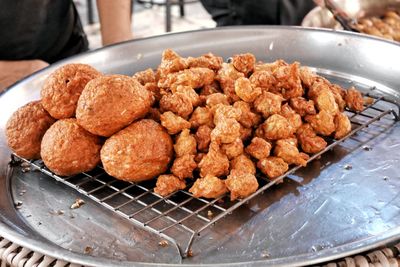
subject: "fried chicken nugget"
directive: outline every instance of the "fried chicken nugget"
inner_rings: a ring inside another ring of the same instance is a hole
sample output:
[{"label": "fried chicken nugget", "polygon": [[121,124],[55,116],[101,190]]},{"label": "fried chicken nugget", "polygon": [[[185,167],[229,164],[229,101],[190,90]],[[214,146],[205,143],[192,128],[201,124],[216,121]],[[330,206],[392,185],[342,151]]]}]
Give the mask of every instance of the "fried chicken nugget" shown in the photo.
[{"label": "fried chicken nugget", "polygon": [[289,168],[288,164],[282,159],[278,157],[276,157],[270,156],[270,157],[262,159],[263,160],[258,161],[257,166],[261,171],[271,179],[277,178],[287,172]]},{"label": "fried chicken nugget", "polygon": [[250,145],[247,146],[245,150],[248,154],[257,159],[260,160],[269,156],[272,146],[270,143],[263,139],[258,137],[254,137],[251,141]]},{"label": "fried chicken nugget", "polygon": [[92,134],[80,126],[75,119],[69,118],[71,119],[63,119],[56,122],[47,130],[42,139],[41,146],[41,156],[45,165],[48,168],[57,175],[66,176],[72,175],[91,170],[100,162],[100,151],[102,143],[99,137]]},{"label": "fried chicken nugget", "polygon": [[151,179],[165,172],[173,156],[173,144],[170,136],[163,127],[154,121],[146,119],[143,119],[130,125],[107,139],[101,150],[101,159],[105,171],[110,175],[118,179],[127,181],[138,182]]},{"label": "fried chicken nugget", "polygon": [[193,154],[186,154],[182,156],[175,159],[171,168],[171,172],[177,177],[181,179],[189,178],[193,178],[193,172],[196,167],[197,167],[197,163],[195,161],[195,155]]},{"label": "fried chicken nugget", "polygon": [[267,139],[272,140],[285,139],[290,137],[295,133],[294,129],[288,120],[284,117],[280,115],[276,114],[275,114],[271,116],[262,124],[260,126],[263,132],[263,136]]},{"label": "fried chicken nugget", "polygon": [[215,143],[211,143],[209,149],[208,153],[203,158],[200,162],[198,166],[200,170],[200,175],[201,177],[205,177],[207,175],[215,176],[219,177],[220,176],[227,175],[229,170],[229,161],[226,155],[220,150],[219,145]]},{"label": "fried chicken nugget", "polygon": [[346,102],[343,98],[345,97],[346,93],[346,91],[338,85],[334,84],[330,84],[332,85],[329,87],[334,96],[336,102],[339,108],[339,112],[343,112],[346,106]]},{"label": "fried chicken nugget", "polygon": [[303,96],[304,92],[301,81],[299,67],[300,65],[297,61],[287,66],[283,66],[276,69],[273,73],[274,77],[275,77],[276,81],[275,87],[281,89],[282,96],[286,99]]},{"label": "fried chicken nugget", "polygon": [[180,86],[179,84],[179,86],[171,88],[171,91],[174,93],[182,94],[187,96],[187,98],[189,98],[191,102],[193,107],[195,107],[199,106],[202,102],[202,101],[200,98],[200,97],[194,89],[188,86]]},{"label": "fried chicken nugget", "polygon": [[211,111],[208,107],[197,107],[192,114],[189,121],[191,123],[191,127],[193,128],[197,128],[202,125],[214,126],[213,119],[213,115]]},{"label": "fried chicken nugget", "polygon": [[256,87],[254,89],[251,84],[250,80],[244,77],[239,77],[235,82],[234,86],[236,95],[241,99],[246,102],[250,103],[254,102],[257,97],[261,95],[262,91],[260,87]]},{"label": "fried chicken nugget", "polygon": [[213,83],[203,86],[203,87],[200,91],[200,96],[207,96],[213,94],[222,92],[220,86],[218,82],[214,80]]},{"label": "fried chicken nugget", "polygon": [[226,186],[227,188],[230,192],[230,197],[231,201],[233,201],[239,198],[240,199],[246,198],[248,196],[257,191],[259,185],[257,180],[255,176],[251,173],[247,173],[235,170],[232,170],[229,175],[225,181]]},{"label": "fried chicken nugget", "polygon": [[239,100],[239,97],[236,95],[235,90],[235,81],[239,78],[244,77],[244,74],[235,69],[235,67],[230,63],[223,63],[221,68],[218,72],[216,78],[217,81],[219,82],[222,89],[225,94],[228,98],[229,101],[233,101],[234,102]]},{"label": "fried chicken nugget", "polygon": [[302,120],[301,116],[294,111],[289,105],[288,103],[287,103],[282,106],[280,114],[281,115],[287,119],[292,126],[295,132],[302,124]]},{"label": "fried chicken nugget", "polygon": [[242,125],[240,125],[240,137],[243,142],[244,142],[251,138],[253,134],[253,129],[251,128],[247,128]]},{"label": "fried chicken nugget", "polygon": [[281,104],[284,99],[280,96],[279,95],[264,91],[254,102],[254,107],[256,111],[262,114],[264,118],[267,118],[272,115],[280,113],[281,109]]},{"label": "fried chicken nugget", "polygon": [[317,136],[317,135],[310,124],[308,123],[304,123],[297,131],[297,137],[302,149],[304,152],[313,154],[321,151],[327,146],[327,142],[321,137]]},{"label": "fried chicken nugget", "polygon": [[172,50],[170,49],[165,49],[162,54],[161,63],[158,68],[157,71],[157,76],[162,77],[166,77],[168,74],[180,71],[188,68],[188,65],[185,59]]},{"label": "fried chicken nugget", "polygon": [[196,148],[197,146],[195,137],[191,134],[189,129],[183,129],[182,131],[177,138],[175,143],[174,146],[175,153],[177,157],[181,157],[185,155],[195,155],[197,151]]},{"label": "fried chicken nugget", "polygon": [[243,153],[243,148],[244,148],[242,140],[239,138],[237,138],[234,142],[226,144],[222,144],[221,147],[221,149],[225,154],[228,158],[230,160],[234,158]]},{"label": "fried chicken nugget", "polygon": [[254,72],[261,71],[266,71],[270,73],[272,73],[277,69],[284,66],[288,66],[289,64],[284,61],[285,60],[279,59],[271,63],[259,62],[255,64],[255,67]]},{"label": "fried chicken nugget", "polygon": [[273,75],[272,72],[264,70],[259,70],[261,71],[255,71],[249,78],[250,83],[253,88],[261,88],[262,91],[268,91],[272,89],[276,84],[277,83],[276,79]]},{"label": "fried chicken nugget", "polygon": [[210,108],[214,108],[212,107],[219,105],[217,104],[229,105],[228,97],[225,94],[221,93],[213,93],[215,94],[208,95],[206,99],[206,105]]},{"label": "fried chicken nugget", "polygon": [[139,82],[129,76],[119,75],[110,75],[96,78],[88,82],[79,99],[76,111],[76,117],[79,124],[88,131],[97,135],[108,137],[115,133],[139,118],[143,118],[150,109],[152,100],[151,95]]},{"label": "fried chicken nugget", "polygon": [[42,104],[43,108],[54,118],[59,119],[74,117],[79,98],[87,83],[93,79],[101,76],[102,74],[89,65],[83,64],[68,64],[59,68],[50,75],[45,81],[40,93],[41,94]]},{"label": "fried chicken nugget", "polygon": [[193,185],[189,190],[193,195],[193,196],[197,198],[201,197],[208,198],[217,198],[223,195],[228,192],[224,181],[212,175],[208,175],[203,178],[201,178],[197,179]]},{"label": "fried chicken nugget", "polygon": [[348,117],[343,113],[339,113],[335,115],[334,121],[336,128],[334,138],[337,139],[337,140],[342,138],[348,134],[351,130],[351,123]]},{"label": "fried chicken nugget", "polygon": [[8,146],[12,149],[12,151],[18,155],[27,159],[40,159],[40,149],[43,136],[48,129],[55,121],[42,106],[40,101],[33,101],[21,107],[16,111],[12,115],[8,120],[6,126],[6,134]]},{"label": "fried chicken nugget", "polygon": [[255,175],[256,173],[256,167],[254,163],[250,158],[250,157],[245,154],[242,154],[236,157],[232,160],[230,162],[231,171],[234,170],[239,171],[243,173],[249,173]]},{"label": "fried chicken nugget", "polygon": [[153,69],[149,68],[148,69],[141,71],[135,73],[132,77],[136,79],[140,84],[144,85],[148,83],[155,83],[156,81],[155,73],[154,73]]},{"label": "fried chicken nugget", "polygon": [[167,111],[160,115],[161,125],[167,129],[168,133],[172,135],[180,132],[184,129],[190,129],[191,125],[190,122],[186,121],[186,120],[170,111]]},{"label": "fried chicken nugget", "polygon": [[234,107],[229,105],[219,104],[218,104],[212,108],[213,113],[213,117],[214,121],[213,121],[216,126],[218,123],[227,119],[233,119],[237,121],[239,120],[242,114],[240,109]]},{"label": "fried chicken nugget", "polygon": [[317,74],[311,71],[308,67],[302,66],[299,70],[300,78],[302,83],[307,89],[310,88],[315,81],[317,76]]},{"label": "fried chicken nugget", "polygon": [[328,136],[332,134],[335,131],[336,127],[334,123],[334,115],[324,110],[321,110],[318,114],[314,115],[307,115],[305,118],[306,121],[310,123],[315,132],[324,136]]},{"label": "fried chicken nugget", "polygon": [[208,150],[209,145],[211,141],[211,136],[212,128],[211,128],[207,125],[201,125],[197,130],[195,136],[197,144],[197,149],[200,151],[207,152]]},{"label": "fried chicken nugget", "polygon": [[317,113],[316,112],[313,100],[306,100],[306,99],[302,97],[299,97],[295,98],[291,98],[290,101],[290,105],[294,110],[296,112],[302,117],[303,117],[306,115],[314,115]]},{"label": "fried chicken nugget", "polygon": [[258,126],[261,120],[261,116],[258,114],[252,112],[250,104],[247,103],[243,101],[238,101],[233,104],[233,107],[241,110],[241,115],[239,119],[238,120],[244,127],[249,128]]},{"label": "fried chicken nugget", "polygon": [[323,110],[333,115],[337,114],[339,112],[339,108],[336,102],[334,95],[330,89],[326,88],[319,91],[319,93],[314,99],[316,105],[319,111]]},{"label": "fried chicken nugget", "polygon": [[180,85],[184,86],[188,86],[194,89],[203,87],[204,86],[213,83],[215,75],[214,71],[210,69],[206,68],[191,68],[189,69],[185,69],[178,72],[171,73],[167,75],[165,79],[160,79],[158,82],[158,86],[161,88],[170,88],[174,86],[178,86]]},{"label": "fried chicken nugget", "polygon": [[346,104],[349,109],[355,111],[362,111],[364,107],[363,106],[363,98],[361,92],[360,92],[353,87],[352,87],[347,90],[345,97]]},{"label": "fried chicken nugget", "polygon": [[219,143],[225,144],[234,142],[237,138],[240,138],[240,127],[241,127],[240,123],[235,120],[236,119],[227,118],[225,119],[220,119],[211,133],[211,140],[216,142]]},{"label": "fried chicken nugget", "polygon": [[190,69],[191,68],[198,67],[207,68],[211,69],[215,71],[219,70],[221,67],[223,62],[223,58],[215,55],[211,53],[207,53],[199,57],[194,58],[192,57],[188,57],[186,61]]},{"label": "fried chicken nugget", "polygon": [[161,175],[157,178],[156,187],[154,188],[154,192],[164,197],[165,196],[169,195],[179,190],[185,189],[186,185],[184,180],[182,180],[177,177],[173,175],[167,174],[163,174],[165,175]]},{"label": "fried chicken nugget", "polygon": [[253,72],[255,65],[256,59],[254,55],[250,53],[244,53],[246,54],[242,54],[234,55],[232,58],[232,63],[236,70],[237,70],[242,73],[246,76],[251,72]]},{"label": "fried chicken nugget", "polygon": [[171,111],[172,112],[176,114],[185,119],[187,119],[189,116],[193,111],[193,107],[191,99],[188,95],[179,92],[175,93],[170,94],[170,93],[163,95],[159,102],[161,112]]},{"label": "fried chicken nugget", "polygon": [[307,165],[307,160],[310,158],[307,154],[299,152],[297,146],[297,140],[294,138],[291,138],[287,139],[282,139],[277,141],[276,144],[274,151],[274,155],[278,157],[283,159],[286,163],[291,164],[300,165],[304,167]]}]

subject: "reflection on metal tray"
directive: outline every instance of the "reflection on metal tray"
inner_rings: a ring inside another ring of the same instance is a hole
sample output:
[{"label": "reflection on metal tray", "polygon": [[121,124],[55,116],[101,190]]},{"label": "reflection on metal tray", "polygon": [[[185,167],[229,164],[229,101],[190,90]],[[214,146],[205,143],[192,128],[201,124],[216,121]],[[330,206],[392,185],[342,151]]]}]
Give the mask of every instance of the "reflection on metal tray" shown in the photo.
[{"label": "reflection on metal tray", "polygon": [[[258,190],[246,198],[232,203],[226,195],[210,200],[194,197],[188,190],[193,183],[188,184],[186,189],[170,194],[164,197],[154,193],[155,180],[138,184],[118,180],[108,175],[100,165],[92,171],[68,177],[61,177],[48,170],[42,160],[28,160],[13,154],[12,166],[20,160],[61,182],[77,190],[105,207],[130,220],[137,225],[166,239],[176,245],[182,257],[194,256],[191,249],[194,239],[206,229],[215,223],[275,184],[280,183],[285,178],[296,172],[301,166],[292,167],[284,174],[273,180],[269,180],[262,174],[257,175],[260,186]],[[352,131],[344,137],[338,140],[331,140],[330,144],[323,150],[311,156],[307,163],[319,158],[325,153],[373,123],[379,124],[381,119],[391,119],[399,122],[400,105],[386,99],[382,96],[377,97],[368,93],[364,95],[370,101],[361,112],[354,112],[347,109],[346,112],[352,124]],[[397,106],[396,111],[392,109],[385,110],[376,105],[380,102],[387,102]],[[162,245],[167,245],[166,241],[160,241]],[[173,231],[168,231],[172,228],[180,228]]]}]

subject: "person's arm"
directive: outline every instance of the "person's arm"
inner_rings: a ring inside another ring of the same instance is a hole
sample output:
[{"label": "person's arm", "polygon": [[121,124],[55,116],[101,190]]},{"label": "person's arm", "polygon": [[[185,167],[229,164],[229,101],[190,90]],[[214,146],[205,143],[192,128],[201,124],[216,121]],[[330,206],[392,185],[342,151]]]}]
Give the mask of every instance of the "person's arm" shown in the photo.
[{"label": "person's arm", "polygon": [[6,61],[0,60],[0,93],[6,88],[21,79],[36,71],[37,71],[49,65],[48,63],[41,60],[26,60],[10,61]]},{"label": "person's arm", "polygon": [[131,39],[133,38],[131,27],[131,16],[132,0],[97,0],[98,13],[99,13],[101,29],[102,41],[103,45],[107,45]]}]

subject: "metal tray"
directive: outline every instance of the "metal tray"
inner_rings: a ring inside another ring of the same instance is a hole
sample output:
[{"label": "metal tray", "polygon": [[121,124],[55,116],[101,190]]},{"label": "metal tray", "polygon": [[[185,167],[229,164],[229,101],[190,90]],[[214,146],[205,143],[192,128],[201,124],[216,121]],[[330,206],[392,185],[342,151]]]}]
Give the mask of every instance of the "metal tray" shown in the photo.
[{"label": "metal tray", "polygon": [[[57,67],[68,62],[81,62],[91,64],[103,72],[130,74],[148,67],[154,67],[159,63],[162,50],[169,47],[186,56],[199,55],[210,51],[225,57],[242,52],[253,52],[259,60],[270,61],[281,58],[290,62],[296,60],[315,69],[324,76],[346,87],[352,85],[394,101],[399,100],[400,69],[395,66],[400,59],[400,47],[394,43],[350,33],[285,27],[236,27],[175,34],[129,42],[80,55],[56,64],[28,78],[11,88],[0,96],[0,179],[1,187],[0,232],[2,236],[19,244],[59,259],[87,265],[104,266],[144,266],[154,263],[159,265],[170,264],[194,265],[203,264],[249,266],[313,264],[357,253],[396,240],[400,232],[400,173],[396,168],[400,154],[399,147],[400,126],[391,117],[383,118],[344,142],[304,169],[299,170],[282,184],[275,185],[240,208],[201,235],[193,246],[193,257],[182,259],[175,245],[159,246],[160,236],[145,231],[70,188],[39,172],[32,171],[28,172],[18,166],[9,167],[10,152],[5,143],[4,126],[8,118],[15,109],[29,101],[39,97],[40,87],[45,77]],[[83,198],[87,204],[73,211],[69,208],[76,198]],[[391,109],[397,106],[387,103],[380,103],[382,109]]]}]

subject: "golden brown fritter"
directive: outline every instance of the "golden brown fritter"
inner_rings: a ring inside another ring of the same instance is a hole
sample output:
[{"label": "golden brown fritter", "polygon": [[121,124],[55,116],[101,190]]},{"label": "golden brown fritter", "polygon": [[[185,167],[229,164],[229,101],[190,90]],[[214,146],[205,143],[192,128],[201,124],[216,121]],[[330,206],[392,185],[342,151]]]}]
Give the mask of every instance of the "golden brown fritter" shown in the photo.
[{"label": "golden brown fritter", "polygon": [[285,139],[291,137],[295,131],[294,130],[294,129],[288,120],[284,117],[280,115],[276,114],[270,116],[264,123],[260,125],[263,135],[266,139],[272,140]]},{"label": "golden brown fritter", "polygon": [[203,96],[207,96],[216,93],[220,93],[221,91],[221,90],[220,86],[218,82],[214,80],[214,82],[208,85],[205,85],[200,91],[200,95]]},{"label": "golden brown fritter", "polygon": [[175,153],[177,157],[181,157],[185,155],[195,155],[197,151],[195,146],[197,146],[195,137],[191,134],[189,129],[183,129],[182,131],[177,138],[175,143],[174,146]]},{"label": "golden brown fritter", "polygon": [[255,192],[258,188],[258,182],[256,178],[253,174],[241,172],[236,170],[232,170],[229,175],[225,181],[226,186],[230,192],[230,197],[231,201],[233,201],[237,199],[241,199],[245,198]]},{"label": "golden brown fritter", "polygon": [[308,155],[304,153],[300,153],[298,150],[297,145],[297,141],[294,137],[289,139],[282,139],[277,141],[276,144],[274,151],[274,155],[278,157],[283,159],[286,163],[291,164],[300,165],[305,167],[307,165]]},{"label": "golden brown fritter", "polygon": [[255,175],[256,173],[256,168],[255,164],[250,158],[250,157],[245,154],[241,154],[230,161],[230,165],[231,171],[234,170],[244,173],[249,173]]},{"label": "golden brown fritter", "polygon": [[207,125],[201,125],[197,130],[195,136],[197,143],[197,147],[199,151],[207,152],[208,150],[209,145],[211,141],[211,136],[212,128],[211,128]]},{"label": "golden brown fritter", "polygon": [[171,168],[171,172],[177,177],[181,179],[189,178],[193,178],[193,172],[196,167],[197,167],[197,163],[195,161],[195,155],[193,154],[186,154],[182,156],[175,159]]},{"label": "golden brown fritter", "polygon": [[241,115],[239,119],[238,120],[244,127],[249,128],[258,126],[261,120],[261,116],[257,114],[252,112],[250,104],[247,103],[243,101],[238,101],[234,103],[233,107],[241,110]]},{"label": "golden brown fritter", "polygon": [[321,137],[317,136],[317,135],[310,124],[306,123],[305,122],[297,131],[297,137],[302,149],[304,152],[313,154],[321,151],[327,146],[327,142]]},{"label": "golden brown fritter", "polygon": [[241,125],[235,119],[227,118],[228,119],[223,119],[219,120],[214,129],[212,130],[211,135],[211,140],[216,142],[220,144],[232,143],[233,142],[238,138],[240,138],[240,129]]},{"label": "golden brown fritter", "polygon": [[88,131],[94,134],[108,137],[130,124],[134,121],[145,116],[150,109],[152,100],[151,95],[141,84],[131,77],[122,75],[110,75],[96,78],[88,82],[79,99],[76,111],[76,117],[79,124]]},{"label": "golden brown fritter", "polygon": [[191,123],[191,127],[193,128],[197,128],[202,125],[214,126],[213,125],[213,116],[211,110],[207,107],[197,107],[193,112],[190,118],[189,122]]},{"label": "golden brown fritter", "polygon": [[224,93],[228,98],[229,101],[234,101],[232,102],[239,100],[239,97],[236,95],[235,90],[235,82],[238,78],[243,77],[244,77],[244,74],[235,69],[235,67],[230,63],[223,63],[221,68],[218,72],[216,78],[217,81],[219,82],[222,89]]},{"label": "golden brown fritter", "polygon": [[249,79],[251,84],[253,88],[261,88],[262,91],[268,91],[272,89],[275,85],[277,82],[275,78],[272,73],[268,71],[263,70],[261,71],[256,71],[251,75]]},{"label": "golden brown fritter", "polygon": [[16,111],[12,115],[8,120],[6,126],[6,132],[7,142],[12,151],[18,155],[27,159],[40,159],[40,149],[43,136],[48,129],[55,121],[42,106],[40,101],[33,101],[21,107]]},{"label": "golden brown fritter", "polygon": [[270,157],[262,159],[263,160],[258,161],[257,166],[261,171],[271,179],[277,178],[287,172],[289,168],[287,163],[282,159],[278,157],[276,157],[270,156]]},{"label": "golden brown fritter", "polygon": [[333,94],[336,102],[339,108],[339,112],[343,112],[346,106],[346,103],[344,99],[343,98],[345,97],[346,93],[346,91],[338,85],[334,84],[331,84],[329,88]]},{"label": "golden brown fritter", "polygon": [[135,182],[138,182],[151,179],[165,172],[173,156],[173,144],[170,136],[161,125],[152,120],[144,119],[132,124],[107,139],[101,150],[101,161],[106,172],[110,175],[118,179]]},{"label": "golden brown fritter", "polygon": [[255,64],[255,72],[260,71],[266,71],[270,73],[272,73],[277,69],[280,67],[284,66],[288,66],[288,63],[281,59],[279,59],[271,63],[259,62]]},{"label": "golden brown fritter", "polygon": [[336,127],[334,123],[334,115],[324,110],[323,110],[318,113],[319,114],[313,115],[307,115],[305,118],[306,121],[310,123],[315,132],[324,136],[328,136],[332,134],[335,130]]},{"label": "golden brown fritter", "polygon": [[256,111],[262,114],[264,118],[267,118],[272,115],[280,113],[281,109],[281,104],[284,99],[280,96],[279,95],[264,91],[254,102],[254,107]]},{"label": "golden brown fritter", "polygon": [[178,72],[168,74],[165,79],[160,79],[158,82],[158,86],[161,88],[169,88],[180,85],[184,86],[188,86],[194,89],[203,87],[204,86],[210,84],[214,81],[215,74],[213,70],[206,68],[191,68],[189,69],[185,69]]},{"label": "golden brown fritter", "polygon": [[343,113],[339,113],[335,116],[334,121],[336,128],[334,138],[338,140],[346,136],[351,130],[351,123],[348,117]]},{"label": "golden brown fritter", "polygon": [[281,92],[284,98],[287,99],[303,96],[304,92],[300,78],[299,63],[295,62],[287,66],[278,67],[273,73],[276,80],[275,88],[281,88]]},{"label": "golden brown fritter", "polygon": [[148,83],[155,83],[156,81],[155,74],[153,70],[154,69],[149,68],[148,69],[141,71],[135,73],[132,77],[136,79],[140,84],[144,85]]},{"label": "golden brown fritter", "polygon": [[251,142],[246,148],[246,152],[253,157],[259,160],[265,158],[269,156],[271,151],[272,145],[268,142],[263,139],[258,137],[254,137]]},{"label": "golden brown fritter", "polygon": [[161,114],[158,108],[150,108],[150,109],[145,118],[147,119],[151,119],[159,123],[161,122],[160,118]]},{"label": "golden brown fritter", "polygon": [[243,153],[243,143],[241,139],[239,138],[237,138],[234,142],[226,144],[221,145],[221,149],[225,154],[228,158],[230,160],[238,156]]},{"label": "golden brown fritter", "polygon": [[162,56],[161,63],[158,68],[157,71],[157,76],[162,77],[166,77],[168,74],[180,71],[185,69],[188,68],[188,63],[187,65],[186,60],[179,55],[171,49],[167,49],[163,51]]},{"label": "golden brown fritter", "polygon": [[159,102],[160,107],[160,111],[163,112],[170,111],[181,117],[185,119],[187,119],[189,116],[193,111],[193,106],[191,98],[187,95],[183,93],[178,92],[176,93],[169,93],[162,96]]},{"label": "golden brown fritter", "polygon": [[261,95],[262,91],[260,87],[257,87],[253,88],[249,79],[243,77],[236,79],[234,87],[236,95],[241,99],[246,102],[250,103],[254,102],[257,97]]},{"label": "golden brown fritter", "polygon": [[363,106],[363,98],[361,93],[353,87],[352,87],[347,90],[345,97],[346,104],[349,109],[353,111],[362,111],[364,107]]},{"label": "golden brown fritter", "polygon": [[[153,83],[146,83],[144,86],[145,89],[151,93],[153,100],[153,102],[158,102],[159,102],[162,96],[161,93],[160,89],[155,82]],[[152,103],[152,104],[153,105],[154,103]]]},{"label": "golden brown fritter", "polygon": [[241,110],[232,106],[228,105],[220,104],[215,105],[212,110],[213,112],[213,120],[214,124],[218,124],[218,123],[227,119],[230,119],[239,120],[241,116]]},{"label": "golden brown fritter", "polygon": [[241,125],[240,126],[240,137],[243,142],[244,142],[251,138],[253,134],[253,129],[251,128],[247,128]]},{"label": "golden brown fritter", "polygon": [[160,115],[160,118],[162,126],[166,128],[169,134],[176,134],[180,132],[184,129],[189,129],[191,125],[190,122],[186,121],[186,120],[170,111],[167,111]]},{"label": "golden brown fritter", "polygon": [[68,64],[59,68],[50,75],[45,81],[41,91],[42,105],[46,111],[48,111],[51,116],[57,119],[69,118],[74,116],[78,100],[87,83],[93,79],[101,76],[102,74],[89,65],[83,64]]},{"label": "golden brown fritter", "polygon": [[219,104],[229,105],[229,103],[228,99],[226,95],[222,93],[213,93],[215,94],[208,95],[206,99],[206,105],[211,108]]},{"label": "golden brown fritter", "polygon": [[90,133],[80,126],[78,124],[76,119],[63,119],[56,122],[47,130],[42,139],[41,148],[41,156],[46,167],[56,174],[63,176],[68,176],[91,170],[100,162],[100,151],[102,143],[99,137]]},{"label": "golden brown fritter", "polygon": [[287,119],[295,131],[302,125],[302,120],[301,116],[297,113],[290,107],[288,103],[285,103],[281,108],[281,110],[280,115],[281,115]]},{"label": "golden brown fritter", "polygon": [[249,53],[244,53],[246,54],[242,54],[234,55],[232,58],[232,63],[236,70],[243,73],[246,77],[251,72],[253,72],[256,60],[255,56],[253,54]]},{"label": "golden brown fritter", "polygon": [[154,192],[162,196],[166,196],[171,194],[179,190],[185,189],[186,185],[184,180],[182,180],[177,177],[173,175],[167,174],[163,174],[165,175],[161,175],[157,178],[156,187],[154,188]]},{"label": "golden brown fritter", "polygon": [[199,57],[194,58],[192,57],[188,57],[186,61],[190,69],[191,68],[198,67],[207,68],[211,69],[215,71],[219,70],[221,67],[223,62],[223,58],[215,55],[211,53],[207,53]]},{"label": "golden brown fritter", "polygon": [[300,78],[302,83],[307,89],[311,87],[315,80],[317,75],[313,72],[307,67],[302,66],[299,70]]},{"label": "golden brown fritter", "polygon": [[297,113],[302,117],[306,115],[315,115],[316,113],[314,102],[311,100],[306,100],[306,99],[302,97],[298,97],[296,98],[291,98],[290,101],[290,105],[296,113]]},{"label": "golden brown fritter", "polygon": [[333,115],[337,114],[339,112],[339,108],[335,100],[334,94],[332,92],[329,88],[319,90],[319,94],[314,98],[315,104],[319,111],[323,110]]},{"label": "golden brown fritter", "polygon": [[201,177],[205,177],[206,175],[210,175],[219,177],[220,176],[227,175],[229,170],[229,161],[226,155],[220,150],[219,145],[215,143],[211,143],[209,149],[208,153],[203,158],[200,162],[198,166],[200,170],[200,175]]},{"label": "golden brown fritter", "polygon": [[201,178],[197,179],[193,185],[189,190],[193,195],[193,196],[197,198],[201,197],[208,198],[217,198],[223,195],[228,192],[224,181],[212,175],[208,175],[203,178]]}]

